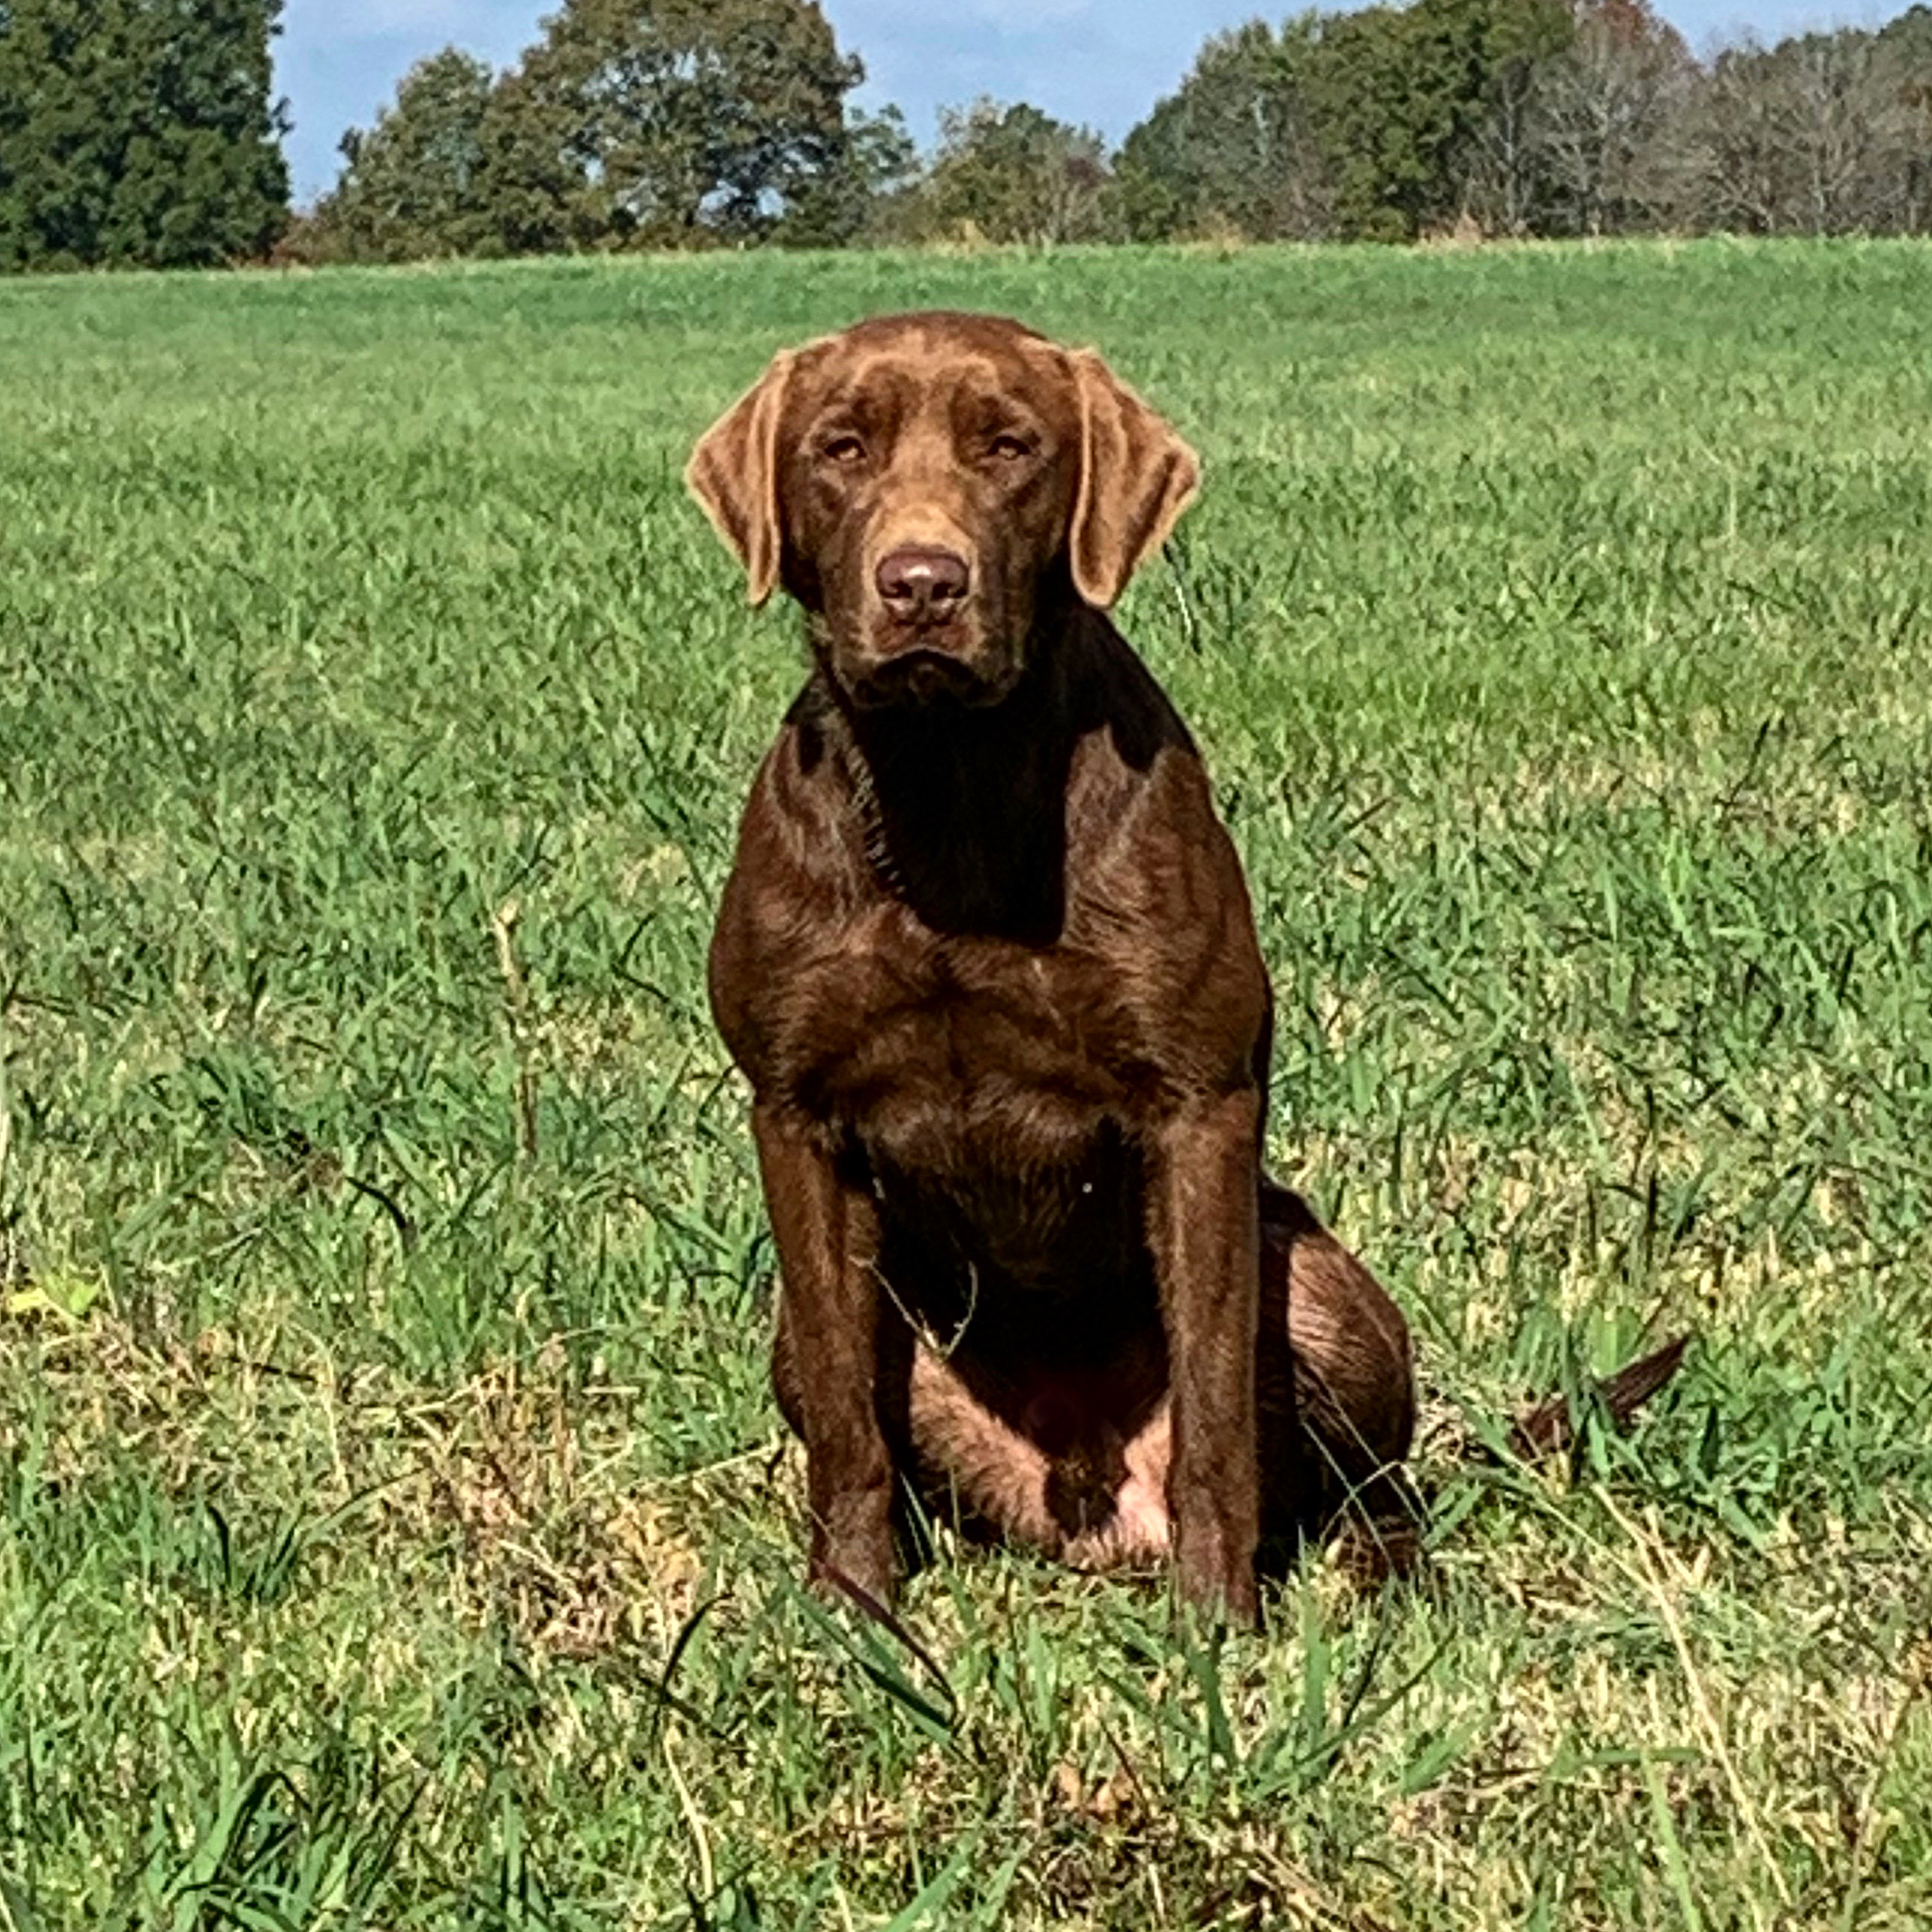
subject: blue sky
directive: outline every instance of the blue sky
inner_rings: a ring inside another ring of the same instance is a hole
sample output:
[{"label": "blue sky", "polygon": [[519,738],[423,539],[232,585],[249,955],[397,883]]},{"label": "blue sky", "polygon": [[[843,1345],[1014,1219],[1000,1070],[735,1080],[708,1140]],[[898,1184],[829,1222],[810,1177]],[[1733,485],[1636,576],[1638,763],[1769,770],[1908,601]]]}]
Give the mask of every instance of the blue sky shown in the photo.
[{"label": "blue sky", "polygon": [[[916,137],[930,142],[937,108],[987,93],[1001,100],[1023,99],[1118,140],[1179,81],[1208,34],[1261,14],[1274,20],[1300,10],[1305,0],[823,0],[842,46],[865,58],[869,77],[862,97],[870,105],[895,100],[906,110]],[[288,146],[298,202],[310,200],[334,178],[340,134],[351,124],[367,125],[412,62],[452,42],[501,66],[537,37],[537,22],[559,0],[288,0],[277,56],[278,86],[290,102],[296,125]],[[1843,23],[1875,24],[1905,8],[1902,0],[1660,0],[1660,9],[1696,47],[1751,30],[1768,40],[1800,28]]]}]

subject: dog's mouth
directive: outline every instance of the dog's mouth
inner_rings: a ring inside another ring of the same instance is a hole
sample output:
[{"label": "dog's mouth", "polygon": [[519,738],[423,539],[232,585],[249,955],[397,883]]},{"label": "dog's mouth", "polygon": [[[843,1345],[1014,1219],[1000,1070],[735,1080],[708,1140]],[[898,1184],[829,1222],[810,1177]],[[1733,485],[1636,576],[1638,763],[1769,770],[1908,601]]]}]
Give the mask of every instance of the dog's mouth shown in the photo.
[{"label": "dog's mouth", "polygon": [[995,703],[1004,694],[1007,681],[949,651],[922,644],[902,650],[854,677],[848,684],[854,700],[862,708],[929,707],[950,704],[977,709]]}]

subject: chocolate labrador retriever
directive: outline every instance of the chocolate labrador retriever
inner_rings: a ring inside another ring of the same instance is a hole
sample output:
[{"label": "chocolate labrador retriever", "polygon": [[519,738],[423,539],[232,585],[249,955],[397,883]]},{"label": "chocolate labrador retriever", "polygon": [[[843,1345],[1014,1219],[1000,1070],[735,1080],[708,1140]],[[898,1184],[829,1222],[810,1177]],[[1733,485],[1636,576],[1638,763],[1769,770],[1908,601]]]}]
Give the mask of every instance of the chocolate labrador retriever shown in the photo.
[{"label": "chocolate labrador retriever", "polygon": [[813,1574],[890,1599],[896,1501],[908,1486],[952,1519],[1092,1567],[1171,1556],[1185,1595],[1210,1610],[1252,1618],[1258,1538],[1399,1510],[1414,1414],[1409,1340],[1401,1314],[1368,1273],[1260,1163],[1270,1039],[1270,998],[1240,868],[1186,729],[1106,614],[1196,492],[1194,454],[1100,359],[991,316],[935,312],[878,319],[784,354],[697,445],[687,480],[746,571],[754,604],[781,586],[805,610],[814,668],[752,790],[710,955],[712,1011],[754,1094],[753,1129],[782,1276],[773,1376],[782,1409],[806,1446]]}]

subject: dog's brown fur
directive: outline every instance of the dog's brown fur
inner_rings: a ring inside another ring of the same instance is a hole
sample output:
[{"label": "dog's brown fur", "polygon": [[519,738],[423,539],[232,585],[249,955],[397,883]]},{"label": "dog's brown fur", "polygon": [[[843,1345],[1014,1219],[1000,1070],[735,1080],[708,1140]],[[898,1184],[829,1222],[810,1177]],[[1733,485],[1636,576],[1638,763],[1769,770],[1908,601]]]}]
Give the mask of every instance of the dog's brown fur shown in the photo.
[{"label": "dog's brown fur", "polygon": [[1258,1538],[1395,1506],[1414,1414],[1408,1336],[1397,1308],[1297,1197],[1261,1174],[1270,1002],[1240,869],[1181,721],[1104,612],[1190,500],[1198,471],[1192,452],[1099,360],[992,317],[935,314],[878,319],[786,355],[698,443],[688,476],[761,600],[781,584],[806,610],[814,667],[752,791],[711,952],[712,1010],[754,1094],[754,1130],[782,1277],[774,1376],[782,1408],[806,1444],[813,1570],[890,1596],[895,1498],[908,1479],[936,1510],[1086,1565],[1172,1556],[1184,1592],[1199,1604],[1251,1617]]}]

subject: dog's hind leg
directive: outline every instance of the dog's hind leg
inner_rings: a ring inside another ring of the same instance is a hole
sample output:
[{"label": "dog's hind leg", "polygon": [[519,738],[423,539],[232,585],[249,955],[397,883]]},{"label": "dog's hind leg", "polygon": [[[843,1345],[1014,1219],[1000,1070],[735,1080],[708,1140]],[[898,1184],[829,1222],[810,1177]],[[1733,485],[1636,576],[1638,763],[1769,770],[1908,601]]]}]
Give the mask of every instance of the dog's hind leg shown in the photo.
[{"label": "dog's hind leg", "polygon": [[1420,1508],[1403,1467],[1413,1435],[1416,1405],[1408,1327],[1397,1307],[1364,1266],[1330,1234],[1300,1196],[1264,1179],[1262,1184],[1262,1288],[1257,1368],[1264,1532],[1278,1558],[1305,1538],[1342,1530],[1354,1565],[1370,1574],[1406,1572],[1419,1552]]}]

